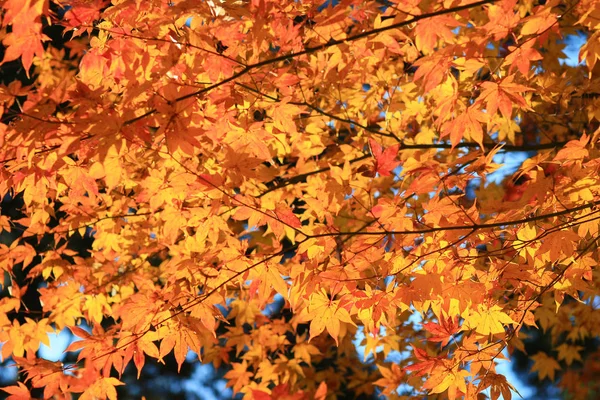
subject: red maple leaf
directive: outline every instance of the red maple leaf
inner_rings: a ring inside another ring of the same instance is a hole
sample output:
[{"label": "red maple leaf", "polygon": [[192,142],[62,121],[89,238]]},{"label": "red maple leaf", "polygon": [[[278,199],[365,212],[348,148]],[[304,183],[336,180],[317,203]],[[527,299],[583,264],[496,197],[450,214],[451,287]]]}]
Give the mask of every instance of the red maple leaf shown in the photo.
[{"label": "red maple leaf", "polygon": [[369,144],[371,152],[375,159],[375,165],[374,172],[378,173],[382,176],[390,176],[393,169],[397,167],[400,163],[398,161],[394,161],[399,150],[399,144],[391,146],[384,150],[382,146],[373,139],[369,139]]}]

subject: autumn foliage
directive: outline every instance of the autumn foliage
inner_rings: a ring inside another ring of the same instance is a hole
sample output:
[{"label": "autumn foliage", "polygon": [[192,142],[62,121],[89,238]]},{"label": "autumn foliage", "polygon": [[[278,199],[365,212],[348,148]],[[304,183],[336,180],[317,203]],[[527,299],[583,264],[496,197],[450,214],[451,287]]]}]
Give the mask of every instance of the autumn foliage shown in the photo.
[{"label": "autumn foliage", "polygon": [[[514,386],[496,370],[497,362],[523,346],[528,331],[538,328],[551,336],[553,351],[530,354],[532,371],[579,400],[599,393],[600,354],[583,351],[583,342],[599,338],[600,113],[600,0],[291,1],[285,0],[2,0],[1,9],[2,68],[0,94],[1,271],[0,328],[1,356],[19,367],[19,382],[4,389],[11,399],[45,398],[116,399],[124,369],[173,356],[180,367],[192,351],[200,362],[224,368],[228,385],[245,399],[336,399],[349,387],[356,396],[382,394],[390,398],[512,398]],[[79,355],[69,366],[39,358],[37,351],[51,333],[67,328],[79,339],[66,350]],[[564,54],[565,43],[576,37],[581,42],[578,64]],[[78,251],[71,243],[85,239],[92,243],[89,251]],[[40,311],[31,312],[24,297],[36,299]],[[19,198],[19,209],[8,211],[7,201]],[[64,38],[60,45],[49,35],[52,29]]]}]

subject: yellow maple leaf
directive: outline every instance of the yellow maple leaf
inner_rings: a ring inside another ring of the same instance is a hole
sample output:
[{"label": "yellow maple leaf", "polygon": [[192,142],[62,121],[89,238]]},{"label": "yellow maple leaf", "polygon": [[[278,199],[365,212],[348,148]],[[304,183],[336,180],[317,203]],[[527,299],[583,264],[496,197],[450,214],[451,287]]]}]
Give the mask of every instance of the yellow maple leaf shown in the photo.
[{"label": "yellow maple leaf", "polygon": [[441,393],[447,390],[447,395],[449,400],[454,400],[459,392],[466,393],[466,378],[470,375],[468,371],[453,369],[452,370],[443,372],[443,374],[438,373],[434,375],[425,383],[424,388],[430,389],[430,394]]},{"label": "yellow maple leaf", "polygon": [[125,385],[117,379],[112,377],[98,379],[96,382],[95,382],[81,395],[80,400],[91,400],[102,399],[117,400],[117,393],[115,387],[119,385]]},{"label": "yellow maple leaf", "polygon": [[478,333],[484,335],[504,333],[505,331],[504,325],[515,323],[499,306],[495,305],[489,308],[480,304],[478,307],[478,311],[471,312],[465,319],[462,330],[473,329]]},{"label": "yellow maple leaf", "polygon": [[331,300],[323,288],[320,292],[315,292],[310,298],[310,302],[308,307],[309,315],[312,319],[310,326],[310,339],[316,337],[326,329],[338,345],[338,338],[340,331],[340,321],[355,325],[350,316],[349,312],[341,305],[339,300]]},{"label": "yellow maple leaf", "polygon": [[85,302],[83,310],[88,312],[90,319],[99,323],[101,322],[105,313],[109,314],[112,312],[110,306],[107,301],[106,296],[102,294],[96,295],[85,295]]},{"label": "yellow maple leaf", "polygon": [[311,355],[320,355],[321,353],[318,348],[306,342],[304,342],[305,338],[304,336],[299,336],[295,339],[297,344],[293,347],[294,357],[299,360],[301,360],[309,364],[311,363]]}]

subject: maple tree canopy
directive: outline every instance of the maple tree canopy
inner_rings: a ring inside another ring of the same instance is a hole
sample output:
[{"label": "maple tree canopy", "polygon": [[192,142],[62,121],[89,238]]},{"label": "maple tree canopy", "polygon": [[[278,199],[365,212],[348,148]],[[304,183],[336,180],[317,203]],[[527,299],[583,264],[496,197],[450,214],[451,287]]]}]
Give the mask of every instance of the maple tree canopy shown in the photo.
[{"label": "maple tree canopy", "polygon": [[[496,370],[497,361],[523,346],[527,328],[550,332],[553,351],[531,354],[532,370],[580,399],[598,389],[599,354],[583,353],[582,341],[600,336],[598,247],[600,206],[600,111],[600,0],[466,0],[422,1],[304,0],[3,0],[1,4],[2,70],[0,92],[0,194],[2,198],[0,267],[3,272],[0,323],[1,356],[19,366],[19,383],[4,389],[14,400],[27,399],[34,389],[46,398],[115,399],[123,370],[131,364],[141,371],[149,359],[161,361],[172,353],[180,366],[192,351],[200,362],[226,368],[227,385],[246,399],[304,398],[333,399],[349,386],[356,394],[439,398],[511,398],[512,384]],[[37,350],[51,332],[68,329],[79,338],[66,351],[78,352],[78,362],[66,365],[38,358]],[[581,41],[578,66],[562,52],[570,37]],[[75,238],[91,240],[90,251],[76,251],[71,244]],[[23,299],[34,294],[40,311],[31,313]],[[9,212],[5,202],[19,198],[22,206]],[[364,357],[356,355],[355,338],[362,340]],[[49,32],[54,28],[64,37],[59,45]]]}]

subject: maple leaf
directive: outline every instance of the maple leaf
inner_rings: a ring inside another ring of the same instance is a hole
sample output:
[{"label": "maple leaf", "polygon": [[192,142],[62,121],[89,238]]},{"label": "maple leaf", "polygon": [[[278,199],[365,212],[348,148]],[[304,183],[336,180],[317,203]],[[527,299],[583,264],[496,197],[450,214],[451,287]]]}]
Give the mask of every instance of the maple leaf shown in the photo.
[{"label": "maple leaf", "polygon": [[483,90],[478,101],[482,101],[486,103],[486,108],[489,114],[494,115],[499,109],[501,113],[505,118],[510,119],[512,115],[512,109],[514,104],[523,108],[527,108],[527,101],[518,93],[530,90],[532,90],[524,86],[512,83],[514,75],[510,76],[505,78],[500,83],[490,82],[486,82],[482,83]]},{"label": "maple leaf", "polygon": [[272,117],[274,126],[283,132],[290,133],[295,133],[297,129],[293,117],[300,112],[300,108],[297,106],[289,103],[290,98],[283,98],[273,109]]},{"label": "maple leaf", "polygon": [[511,46],[508,47],[509,53],[505,58],[505,62],[510,65],[509,74],[515,67],[524,75],[528,75],[532,62],[544,59],[540,52],[533,47],[535,41],[527,41],[519,47]]},{"label": "maple leaf", "polygon": [[556,14],[552,13],[549,8],[540,8],[540,12],[527,18],[525,23],[522,28],[520,33],[524,36],[533,34],[537,34],[541,33],[545,31],[556,23],[557,19]]},{"label": "maple leaf", "polygon": [[424,92],[428,92],[444,81],[448,73],[451,61],[444,56],[434,53],[433,55],[419,59],[413,64],[417,69],[414,76],[414,81],[423,80],[424,82],[423,88]]},{"label": "maple leaf", "polygon": [[248,365],[246,361],[241,362],[243,363],[232,363],[232,369],[225,374],[225,378],[230,379],[226,386],[231,386],[236,393],[240,391],[246,384],[248,384],[253,374],[252,372],[248,371]]},{"label": "maple leaf", "polygon": [[393,169],[395,169],[400,163],[395,161],[399,148],[399,144],[394,145],[389,147],[384,150],[382,146],[377,142],[373,139],[369,138],[369,144],[371,151],[371,153],[375,159],[375,165],[374,172],[379,174],[382,176],[390,176]]},{"label": "maple leaf", "polygon": [[311,295],[308,312],[311,319],[310,330],[310,339],[316,337],[326,329],[337,344],[340,331],[340,326],[341,322],[355,325],[350,316],[349,312],[344,307],[344,303],[340,300],[331,300],[324,289]]},{"label": "maple leaf", "polygon": [[79,0],[71,3],[69,8],[64,15],[64,19],[68,22],[64,26],[71,29],[75,32],[76,36],[80,35],[87,29],[79,29],[84,25],[91,25],[95,20],[99,19],[101,10],[109,3],[107,0],[103,0],[83,1]]},{"label": "maple leaf", "polygon": [[383,388],[382,394],[387,395],[391,395],[401,383],[403,379],[405,374],[400,367],[396,364],[392,364],[390,368],[379,366],[379,371],[383,377],[372,383],[378,386],[382,386]]},{"label": "maple leaf", "polygon": [[28,388],[21,382],[17,382],[17,386],[12,386],[1,388],[0,389],[10,394],[6,399],[9,400],[27,400],[32,399]]},{"label": "maple leaf", "polygon": [[585,60],[589,70],[591,71],[594,67],[598,59],[600,59],[600,46],[599,44],[600,32],[595,32],[581,48],[579,54],[579,62]]},{"label": "maple leaf", "polygon": [[574,161],[581,160],[588,157],[589,153],[586,147],[588,146],[590,138],[587,134],[583,134],[579,140],[573,140],[567,143],[555,156],[555,160],[569,160]]},{"label": "maple leaf", "polygon": [[417,24],[415,35],[417,48],[425,54],[431,53],[436,46],[438,39],[450,41],[454,35],[449,27],[454,28],[460,24],[456,19],[450,16],[440,16],[420,21]]},{"label": "maple leaf", "polygon": [[[276,386],[272,389],[270,394],[260,390],[251,389],[252,395],[254,400],[273,400],[277,399],[286,400],[301,400],[306,398],[304,391],[299,391],[291,394],[289,384],[285,383]],[[314,398],[317,398],[316,394]],[[326,385],[325,390],[326,392]]]},{"label": "maple leaf", "polygon": [[159,348],[152,342],[156,339],[155,335],[148,333],[139,339],[132,335],[125,335],[120,339],[118,347],[125,347],[125,350],[122,364],[127,365],[132,358],[137,369],[138,373],[137,377],[139,379],[146,360],[146,355],[157,359],[160,358]]},{"label": "maple leaf", "polygon": [[504,333],[505,331],[505,325],[516,323],[507,314],[503,312],[501,307],[495,305],[489,308],[480,304],[478,307],[478,311],[471,311],[467,317],[465,317],[465,321],[462,328],[463,330],[474,329],[478,333],[484,335]]},{"label": "maple leaf", "polygon": [[27,376],[25,382],[30,381],[33,388],[44,388],[43,393],[45,398],[50,398],[53,396],[61,393],[63,387],[68,387],[69,383],[69,378],[65,376],[62,363],[45,360],[26,359],[18,357],[13,357],[15,362],[21,367]]},{"label": "maple leaf", "polygon": [[467,390],[466,384],[466,380],[470,375],[468,371],[455,369],[442,372],[433,376],[426,381],[423,387],[430,390],[430,394],[442,393],[447,390],[447,395],[450,400],[456,399],[458,395],[465,394]]},{"label": "maple leaf", "polygon": [[538,352],[538,353],[530,357],[534,360],[534,364],[531,368],[532,373],[537,371],[540,379],[548,378],[553,382],[556,371],[560,370],[560,366],[558,362],[554,358],[549,356],[543,352]]},{"label": "maple leaf", "polygon": [[115,386],[124,385],[124,383],[113,377],[106,378],[101,378],[95,382],[88,388],[84,391],[80,397],[80,399],[85,400],[103,399],[116,400],[117,398],[117,394]]},{"label": "maple leaf", "polygon": [[202,343],[198,333],[202,328],[199,326],[201,322],[189,317],[185,318],[181,317],[177,319],[179,323],[174,325],[174,329],[163,338],[160,344],[159,351],[159,361],[173,350],[178,367],[179,371],[190,349],[200,356],[201,352]]},{"label": "maple leaf", "polygon": [[567,365],[571,365],[575,360],[582,361],[581,354],[582,349],[583,351],[583,346],[572,345],[566,344],[568,343],[563,343],[557,347],[558,353],[558,360],[565,360]]},{"label": "maple leaf", "polygon": [[453,120],[447,122],[443,125],[441,137],[450,136],[450,141],[453,147],[457,146],[464,136],[476,142],[483,148],[483,143],[484,133],[480,122],[485,122],[484,114],[477,108],[474,106],[469,106],[466,111]]},{"label": "maple leaf", "polygon": [[516,391],[514,387],[507,382],[506,377],[490,372],[486,376],[481,385],[481,389],[491,387],[491,399],[496,400],[500,398],[501,395],[504,400],[511,400],[512,397],[511,390]]},{"label": "maple leaf", "polygon": [[440,342],[442,347],[446,346],[448,343],[459,330],[459,326],[456,320],[451,317],[446,318],[448,319],[443,318],[440,320],[440,324],[438,324],[431,322],[423,324],[423,327],[428,331],[434,335],[427,340],[434,342]]},{"label": "maple leaf", "polygon": [[423,349],[417,347],[411,344],[415,356],[420,362],[410,365],[405,368],[408,371],[417,371],[419,376],[432,373],[432,371],[444,366],[444,360],[440,357],[432,357]]},{"label": "maple leaf", "polygon": [[12,20],[12,31],[5,36],[2,42],[7,48],[2,61],[0,65],[10,61],[15,60],[20,57],[26,72],[28,74],[33,61],[33,56],[43,57],[44,51],[42,42],[50,40],[49,37],[41,33],[42,29],[41,16],[47,6],[44,1],[36,0],[32,6],[29,1],[19,5],[19,1],[6,3],[3,7],[8,8],[14,12],[14,17],[5,17],[5,21]]},{"label": "maple leaf", "polygon": [[249,288],[251,298],[257,295],[261,306],[264,306],[270,297],[273,289],[285,298],[288,296],[288,286],[279,271],[275,265],[266,265],[263,267],[259,267],[253,270],[249,277],[252,281]]},{"label": "maple leaf", "polygon": [[297,216],[293,212],[293,211],[286,207],[280,204],[276,207],[275,213],[280,220],[290,226],[296,228],[301,228],[301,223]]}]

